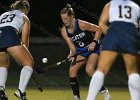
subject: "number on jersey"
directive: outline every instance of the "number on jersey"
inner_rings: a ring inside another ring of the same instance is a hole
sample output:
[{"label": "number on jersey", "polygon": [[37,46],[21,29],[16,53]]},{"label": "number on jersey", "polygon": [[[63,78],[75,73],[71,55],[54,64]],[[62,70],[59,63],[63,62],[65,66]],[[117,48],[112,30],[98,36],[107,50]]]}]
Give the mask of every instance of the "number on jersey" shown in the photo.
[{"label": "number on jersey", "polygon": [[[121,5],[117,6],[119,7],[119,18],[124,18],[124,17],[128,19],[131,19],[132,15],[131,12],[132,14],[132,10],[130,6],[124,6],[124,7]],[[124,10],[128,11],[124,14],[121,12]]]},{"label": "number on jersey", "polygon": [[0,19],[0,24],[8,22],[12,22],[14,17],[15,17],[15,14],[11,14],[9,15],[8,13],[6,16],[5,14],[1,20]]}]

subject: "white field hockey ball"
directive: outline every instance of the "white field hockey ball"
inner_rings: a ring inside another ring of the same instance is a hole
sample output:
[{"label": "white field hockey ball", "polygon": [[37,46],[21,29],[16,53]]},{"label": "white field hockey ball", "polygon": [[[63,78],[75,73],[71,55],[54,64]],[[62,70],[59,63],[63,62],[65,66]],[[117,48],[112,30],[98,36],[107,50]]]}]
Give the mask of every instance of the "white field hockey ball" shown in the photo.
[{"label": "white field hockey ball", "polygon": [[48,59],[47,58],[43,58],[42,61],[43,63],[47,63],[48,61]]}]

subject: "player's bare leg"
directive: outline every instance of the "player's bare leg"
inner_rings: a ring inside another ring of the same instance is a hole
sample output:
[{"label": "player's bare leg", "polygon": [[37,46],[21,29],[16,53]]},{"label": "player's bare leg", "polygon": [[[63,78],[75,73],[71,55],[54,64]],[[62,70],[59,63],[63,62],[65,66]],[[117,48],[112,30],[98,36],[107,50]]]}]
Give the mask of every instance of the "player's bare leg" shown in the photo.
[{"label": "player's bare leg", "polygon": [[125,53],[124,52],[123,56],[127,72],[128,78],[128,85],[131,98],[131,100],[140,100],[140,84],[139,86],[140,82],[140,75],[138,73],[138,64],[139,60],[138,62],[139,58],[138,60],[138,55],[131,54]]},{"label": "player's bare leg", "polygon": [[32,74],[33,70],[34,63],[32,57],[27,49],[23,46],[13,46],[15,47],[11,47],[7,49],[7,50],[16,61],[20,63],[19,64],[23,65],[23,67],[21,71],[20,76],[19,86],[15,93],[14,93],[18,98],[22,100],[26,100],[26,93],[25,93],[27,85]]},{"label": "player's bare leg", "polygon": [[90,82],[90,83],[87,99],[85,100],[95,100],[97,95],[99,92],[102,86],[103,86],[104,80],[105,75],[107,74],[111,66],[117,57],[118,53],[111,51],[104,51],[106,50],[102,51],[99,58],[99,62],[97,67],[98,67],[96,72],[94,73]]},{"label": "player's bare leg", "polygon": [[82,66],[83,65],[86,63],[86,59],[85,58],[81,56],[77,56],[75,60],[73,61],[71,66],[69,70],[69,77],[70,75],[69,79],[71,87],[73,91],[73,94],[74,96],[72,100],[80,100],[80,96],[79,83],[77,75],[79,70]]},{"label": "player's bare leg", "polygon": [[[88,76],[92,77],[93,73],[94,75],[96,64],[97,66],[97,62],[99,55],[95,53],[94,53],[90,55],[88,59],[86,67],[86,71],[88,75]],[[102,93],[104,97],[104,100],[111,100],[111,95],[109,93],[108,89],[104,87],[104,84],[100,90],[100,93]]]}]

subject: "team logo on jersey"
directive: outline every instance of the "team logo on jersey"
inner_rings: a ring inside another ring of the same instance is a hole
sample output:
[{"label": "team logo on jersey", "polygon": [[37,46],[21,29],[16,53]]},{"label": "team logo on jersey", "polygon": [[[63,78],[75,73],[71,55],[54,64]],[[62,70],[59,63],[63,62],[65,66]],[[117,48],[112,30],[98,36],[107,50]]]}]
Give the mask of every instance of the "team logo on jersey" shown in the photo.
[{"label": "team logo on jersey", "polygon": [[72,37],[71,38],[72,41],[75,41],[80,39],[84,37],[85,35],[85,33],[83,32],[81,33],[76,35]]}]

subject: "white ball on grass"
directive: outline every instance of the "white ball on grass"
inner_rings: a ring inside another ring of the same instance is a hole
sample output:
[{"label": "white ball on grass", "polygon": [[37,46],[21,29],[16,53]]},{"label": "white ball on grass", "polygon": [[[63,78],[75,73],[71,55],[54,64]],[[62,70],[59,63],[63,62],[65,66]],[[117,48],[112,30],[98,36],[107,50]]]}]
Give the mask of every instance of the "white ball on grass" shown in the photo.
[{"label": "white ball on grass", "polygon": [[42,61],[43,63],[47,63],[48,61],[48,59],[47,58],[43,58]]}]

